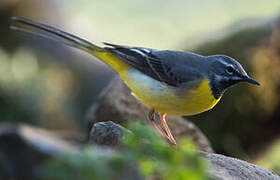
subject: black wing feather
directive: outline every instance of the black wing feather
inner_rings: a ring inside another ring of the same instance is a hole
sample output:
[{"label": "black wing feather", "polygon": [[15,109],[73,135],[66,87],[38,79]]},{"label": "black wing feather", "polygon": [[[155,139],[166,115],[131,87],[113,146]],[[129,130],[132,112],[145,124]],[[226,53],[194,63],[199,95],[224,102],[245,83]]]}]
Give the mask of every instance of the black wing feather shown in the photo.
[{"label": "black wing feather", "polygon": [[171,86],[178,86],[179,84],[174,77],[170,76],[171,75],[167,73],[169,68],[165,66],[159,58],[150,53],[153,50],[144,48],[136,47],[132,47],[117,45],[106,43],[103,44],[107,45],[112,47],[114,48],[111,48],[107,47],[106,49],[112,52],[136,69],[149,76],[157,80],[165,83]]}]

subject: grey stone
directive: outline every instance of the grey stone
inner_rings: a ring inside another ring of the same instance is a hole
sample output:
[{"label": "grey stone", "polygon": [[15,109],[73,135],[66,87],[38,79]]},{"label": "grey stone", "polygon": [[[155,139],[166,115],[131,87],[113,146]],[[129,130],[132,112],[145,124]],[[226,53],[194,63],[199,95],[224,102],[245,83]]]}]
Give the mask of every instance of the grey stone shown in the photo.
[{"label": "grey stone", "polygon": [[124,138],[124,131],[129,132],[131,132],[130,131],[115,123],[111,121],[107,121],[105,122],[99,122],[94,124],[90,132],[89,138],[89,142],[92,143],[94,143],[100,145],[114,146],[119,145],[120,140]]},{"label": "grey stone", "polygon": [[[209,161],[210,165],[208,169],[208,173],[215,179],[220,180],[279,180],[280,178],[279,176],[265,169],[241,160],[213,153],[199,152],[203,157]],[[101,139],[105,139],[106,145],[115,145],[115,142],[119,142],[115,138],[126,138],[120,135],[126,129],[110,121],[108,122],[101,122],[97,123],[92,127],[102,127],[98,129],[101,131],[103,130],[106,132],[101,132],[95,135],[102,134]],[[103,136],[105,135],[109,136],[106,138]],[[93,137],[95,139],[99,137]]]},{"label": "grey stone", "polygon": [[265,169],[249,163],[245,161],[234,158],[228,157],[222,155],[211,153],[202,153],[203,156],[210,161],[211,165],[209,172],[215,179],[220,180],[279,180],[280,178],[279,176]]},{"label": "grey stone", "polygon": [[25,125],[19,125],[17,126],[9,124],[0,124],[0,179],[11,180],[19,179],[22,180],[30,180],[37,179],[34,170],[39,167],[37,166],[50,157],[54,157],[63,153],[69,153],[78,152],[78,148],[70,143],[63,140],[54,134],[44,130]]},{"label": "grey stone", "polygon": [[[16,126],[8,124],[0,124],[0,179],[11,180],[35,180],[39,179],[38,176],[34,170],[41,165],[47,160],[51,158],[55,158],[60,155],[65,154],[79,154],[83,146],[71,143],[63,139],[58,135],[39,128],[23,125]],[[274,180],[280,179],[279,176],[267,170],[241,160],[211,153],[201,152],[201,155],[210,161],[209,173],[216,179],[221,180]],[[122,127],[112,122],[96,123],[95,128],[99,130],[102,137],[108,136],[105,142],[109,145],[109,142],[117,142],[116,138],[123,138],[123,136],[119,136],[122,132],[126,130]],[[92,148],[92,153],[103,160],[109,159],[115,156],[117,151],[107,147],[94,145]],[[125,174],[116,174],[116,179],[134,180],[141,179],[141,177],[135,166],[130,166],[126,168]],[[107,133],[102,133],[103,129]],[[95,135],[99,136],[99,132]]]}]

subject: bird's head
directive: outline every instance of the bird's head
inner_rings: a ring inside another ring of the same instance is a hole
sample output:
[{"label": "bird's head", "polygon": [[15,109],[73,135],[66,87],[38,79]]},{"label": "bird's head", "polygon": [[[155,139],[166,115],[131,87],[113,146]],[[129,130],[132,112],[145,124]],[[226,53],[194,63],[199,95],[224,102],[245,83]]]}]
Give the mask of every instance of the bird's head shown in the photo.
[{"label": "bird's head", "polygon": [[210,56],[206,56],[209,63],[210,68],[209,69],[208,75],[210,78],[210,82],[213,93],[215,97],[215,98],[219,98],[227,88],[236,84],[240,82],[245,82],[250,83],[256,85],[260,85],[257,81],[247,75],[246,71],[244,69],[241,64],[234,59],[230,57],[223,55],[214,55]]}]

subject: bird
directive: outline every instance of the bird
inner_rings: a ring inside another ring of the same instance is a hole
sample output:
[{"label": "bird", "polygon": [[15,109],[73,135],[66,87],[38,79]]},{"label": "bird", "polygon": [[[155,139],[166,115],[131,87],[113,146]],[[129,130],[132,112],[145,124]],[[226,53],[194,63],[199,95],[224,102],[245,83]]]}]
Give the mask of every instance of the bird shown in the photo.
[{"label": "bird", "polygon": [[[162,136],[173,145],[177,143],[169,128],[166,119],[166,115],[185,116],[189,116],[199,114],[212,109],[219,101],[227,89],[241,82],[245,82],[256,85],[261,84],[249,76],[239,62],[233,58],[225,55],[213,55],[205,56],[190,52],[175,50],[161,50],[132,46],[126,46],[113,44],[104,42],[104,47],[101,47],[79,37],[51,26],[20,17],[11,17],[12,24],[10,29],[22,31],[53,40],[86,52],[96,57],[116,71],[135,97],[150,109],[147,117]],[[159,117],[159,121],[156,121],[156,117]]]}]

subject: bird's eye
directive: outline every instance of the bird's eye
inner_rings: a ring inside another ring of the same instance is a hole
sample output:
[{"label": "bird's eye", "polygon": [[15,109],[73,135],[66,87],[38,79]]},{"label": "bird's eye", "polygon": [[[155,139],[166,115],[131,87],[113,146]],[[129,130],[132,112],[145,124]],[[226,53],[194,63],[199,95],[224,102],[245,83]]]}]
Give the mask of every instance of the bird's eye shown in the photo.
[{"label": "bird's eye", "polygon": [[235,69],[231,66],[227,66],[226,69],[226,71],[230,74],[232,74],[234,70]]}]

